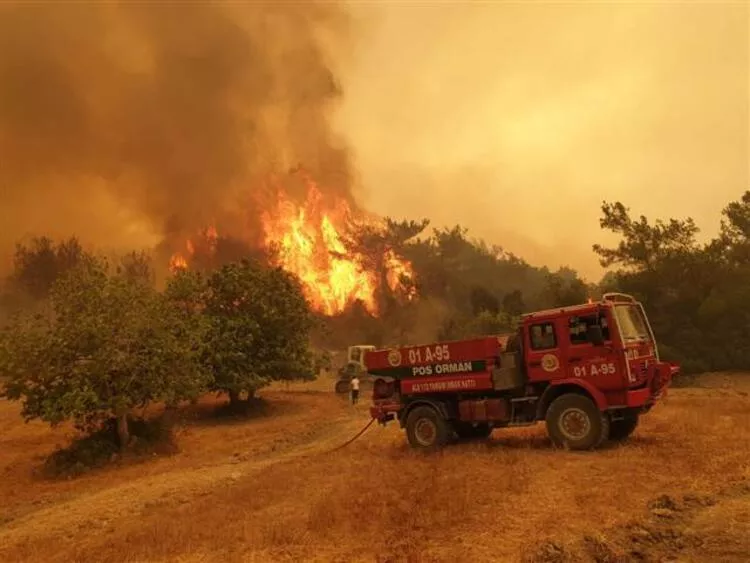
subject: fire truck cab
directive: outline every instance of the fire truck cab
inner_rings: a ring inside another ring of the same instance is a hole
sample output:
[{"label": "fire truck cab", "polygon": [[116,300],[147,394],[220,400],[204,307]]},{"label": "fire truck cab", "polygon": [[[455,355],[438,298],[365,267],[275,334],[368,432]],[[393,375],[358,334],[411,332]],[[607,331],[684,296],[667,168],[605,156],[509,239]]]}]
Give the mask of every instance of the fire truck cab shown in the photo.
[{"label": "fire truck cab", "polygon": [[654,335],[642,305],[629,295],[612,293],[604,295],[601,301],[525,314],[517,333],[468,340],[372,351],[365,353],[365,365],[369,374],[375,378],[371,413],[382,425],[396,419],[406,431],[409,443],[416,448],[437,448],[454,438],[487,438],[494,428],[525,425],[545,421],[550,438],[555,445],[575,449],[593,449],[608,439],[623,440],[634,431],[641,415],[649,411],[666,392],[672,377],[680,371],[677,365],[661,361]]}]

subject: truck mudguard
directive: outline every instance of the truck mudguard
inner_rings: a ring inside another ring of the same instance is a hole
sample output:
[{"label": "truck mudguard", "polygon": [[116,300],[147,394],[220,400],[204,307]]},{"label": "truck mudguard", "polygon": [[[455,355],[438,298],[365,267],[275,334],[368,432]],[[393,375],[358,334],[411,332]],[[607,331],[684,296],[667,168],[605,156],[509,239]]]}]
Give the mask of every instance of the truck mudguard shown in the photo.
[{"label": "truck mudguard", "polygon": [[568,379],[557,380],[553,381],[544,391],[540,400],[537,415],[538,419],[544,418],[545,414],[547,408],[554,398],[565,392],[564,388],[572,389],[577,388],[592,398],[599,410],[605,410],[607,406],[607,400],[603,393],[589,382],[585,380],[574,378],[566,378]]}]

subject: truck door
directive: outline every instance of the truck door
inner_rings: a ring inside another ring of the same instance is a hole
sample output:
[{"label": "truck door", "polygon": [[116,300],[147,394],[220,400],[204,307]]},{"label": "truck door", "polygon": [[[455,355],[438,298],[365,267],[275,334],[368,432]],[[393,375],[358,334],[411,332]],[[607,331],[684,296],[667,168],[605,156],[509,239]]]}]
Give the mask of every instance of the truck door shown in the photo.
[{"label": "truck door", "polygon": [[[622,356],[616,353],[609,330],[610,322],[606,310],[569,316],[567,320],[568,329],[565,337],[568,350],[567,359],[568,376],[572,378],[585,379],[592,383],[601,390],[609,390],[622,389],[625,376],[625,367]],[[593,325],[600,325],[605,342],[596,344],[589,340],[589,328]]]},{"label": "truck door", "polygon": [[525,330],[525,355],[528,377],[530,381],[541,381],[564,378],[565,374],[562,369],[561,352],[559,341],[559,331],[554,319],[543,319],[535,320],[531,319]]}]

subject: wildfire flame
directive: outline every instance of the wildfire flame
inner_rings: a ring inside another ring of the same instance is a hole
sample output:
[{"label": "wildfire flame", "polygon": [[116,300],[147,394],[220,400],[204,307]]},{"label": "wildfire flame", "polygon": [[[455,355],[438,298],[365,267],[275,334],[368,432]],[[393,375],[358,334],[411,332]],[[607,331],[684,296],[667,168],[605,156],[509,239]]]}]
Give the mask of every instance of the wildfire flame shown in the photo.
[{"label": "wildfire flame", "polygon": [[[171,256],[169,263],[169,269],[173,274],[180,270],[188,269],[189,265],[188,259],[195,255],[195,243],[190,239],[186,239],[185,244],[186,254],[177,252]],[[201,240],[207,245],[209,253],[214,253],[218,242],[218,231],[214,226],[210,226],[201,232]]]},{"label": "wildfire flame", "polygon": [[[416,295],[411,283],[403,284],[404,280],[413,280],[414,274],[410,263],[400,258],[389,248],[382,257],[383,274],[367,269],[365,257],[349,250],[344,242],[351,226],[366,224],[371,226],[379,221],[360,213],[355,213],[345,200],[326,198],[316,184],[310,178],[305,178],[307,191],[304,201],[294,201],[285,190],[277,187],[275,201],[262,213],[263,243],[267,248],[273,248],[277,265],[294,274],[301,280],[306,296],[314,309],[328,315],[340,313],[358,299],[373,316],[377,314],[377,291],[381,278],[392,291],[401,290],[409,300]],[[186,253],[173,254],[169,265],[172,272],[188,267],[189,260],[195,253],[195,241],[188,240],[185,247]],[[202,232],[202,239],[208,242],[209,251],[215,251],[218,234],[214,226]]]},{"label": "wildfire flame", "polygon": [[188,268],[188,264],[187,261],[183,255],[179,253],[175,253],[170,259],[169,264],[169,268],[172,273],[174,273],[180,270],[184,270]]},{"label": "wildfire flame", "polygon": [[[280,189],[275,210],[265,212],[262,217],[266,246],[275,245],[278,250],[278,261],[283,268],[297,275],[302,281],[309,300],[317,310],[330,315],[342,312],[352,301],[359,300],[371,314],[377,314],[376,291],[378,284],[378,273],[367,270],[364,257],[348,251],[343,240],[342,233],[349,225],[368,221],[364,215],[356,217],[348,204],[343,200],[327,205],[321,192],[315,183],[307,178],[307,199],[302,203],[295,203]],[[409,263],[400,259],[390,249],[384,259],[387,283],[393,291],[400,286],[403,278],[413,278],[413,272]]]}]

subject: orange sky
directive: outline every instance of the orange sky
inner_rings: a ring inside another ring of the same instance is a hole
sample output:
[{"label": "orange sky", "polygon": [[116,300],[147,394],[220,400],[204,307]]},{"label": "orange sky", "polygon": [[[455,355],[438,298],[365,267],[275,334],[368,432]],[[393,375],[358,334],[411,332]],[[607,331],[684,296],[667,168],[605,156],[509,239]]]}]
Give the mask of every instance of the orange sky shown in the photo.
[{"label": "orange sky", "polygon": [[337,122],[354,145],[364,201],[373,211],[392,216],[427,216],[436,224],[459,223],[535,263],[556,267],[566,263],[593,279],[602,274],[590,244],[612,240],[602,236],[598,223],[600,200],[619,200],[650,217],[693,216],[709,236],[717,227],[721,207],[750,187],[748,31],[750,20],[747,2],[698,4],[685,2],[619,3],[483,3],[473,6],[433,2],[352,2],[356,51],[342,63],[345,97]]}]

